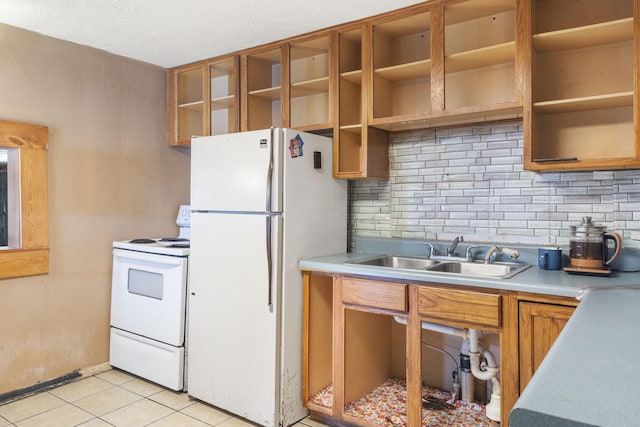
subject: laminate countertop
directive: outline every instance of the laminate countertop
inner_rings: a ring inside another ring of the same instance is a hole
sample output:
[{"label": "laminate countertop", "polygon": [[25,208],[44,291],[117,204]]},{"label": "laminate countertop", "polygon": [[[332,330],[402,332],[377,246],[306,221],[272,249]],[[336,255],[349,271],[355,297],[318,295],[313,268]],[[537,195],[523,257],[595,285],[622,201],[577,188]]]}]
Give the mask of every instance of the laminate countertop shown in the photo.
[{"label": "laminate countertop", "polygon": [[640,370],[638,366],[640,350],[640,289],[599,289],[587,292],[569,321],[530,381],[512,410],[509,421],[511,427],[602,426],[640,426]]},{"label": "laminate countertop", "polygon": [[[401,247],[384,250],[375,247],[375,252],[345,253],[300,260],[299,269],[353,275],[405,280],[413,282],[433,282],[571,297],[580,299],[580,304],[518,400],[510,415],[510,427],[599,426],[640,426],[640,272],[613,272],[610,277],[574,275],[561,271],[541,270],[535,265],[509,279],[497,279],[466,277],[461,275],[420,272],[358,265],[349,262],[386,253],[400,253]],[[536,264],[536,254],[523,249],[524,259]]]}]

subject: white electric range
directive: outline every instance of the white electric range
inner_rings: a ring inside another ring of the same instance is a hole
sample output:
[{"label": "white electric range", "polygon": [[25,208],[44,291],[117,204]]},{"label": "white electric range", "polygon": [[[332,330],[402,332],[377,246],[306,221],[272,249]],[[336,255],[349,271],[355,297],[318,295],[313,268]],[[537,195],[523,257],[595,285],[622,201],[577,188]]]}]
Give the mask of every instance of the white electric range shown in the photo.
[{"label": "white electric range", "polygon": [[175,390],[185,390],[184,378],[185,372],[185,342],[186,302],[189,248],[190,206],[182,205],[175,222],[180,228],[179,237],[161,238],[141,238],[114,242],[112,285],[110,348],[110,364],[121,369]]}]

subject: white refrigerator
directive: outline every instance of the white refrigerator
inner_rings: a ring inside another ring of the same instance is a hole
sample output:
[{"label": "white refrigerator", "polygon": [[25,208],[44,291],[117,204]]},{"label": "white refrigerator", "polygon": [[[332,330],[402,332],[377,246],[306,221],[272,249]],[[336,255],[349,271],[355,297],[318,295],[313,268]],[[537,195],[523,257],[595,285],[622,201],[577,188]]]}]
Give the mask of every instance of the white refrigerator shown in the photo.
[{"label": "white refrigerator", "polygon": [[297,266],[299,259],[346,251],[347,219],[347,182],[333,179],[332,172],[333,143],[330,138],[288,129],[272,129],[192,139],[191,149],[191,248],[190,255],[187,347],[188,369],[187,389],[191,396],[264,426],[288,426],[307,415],[302,403],[302,329],[303,289],[302,276]]}]

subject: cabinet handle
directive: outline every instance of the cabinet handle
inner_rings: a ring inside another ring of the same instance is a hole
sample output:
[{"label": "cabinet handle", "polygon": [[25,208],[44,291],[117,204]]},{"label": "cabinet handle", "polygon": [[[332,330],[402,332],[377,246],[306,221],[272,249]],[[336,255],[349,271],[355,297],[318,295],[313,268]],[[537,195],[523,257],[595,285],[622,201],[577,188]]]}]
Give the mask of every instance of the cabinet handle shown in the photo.
[{"label": "cabinet handle", "polygon": [[558,162],[573,161],[578,161],[577,157],[561,157],[559,158],[541,158],[533,159],[533,162],[538,163]]}]

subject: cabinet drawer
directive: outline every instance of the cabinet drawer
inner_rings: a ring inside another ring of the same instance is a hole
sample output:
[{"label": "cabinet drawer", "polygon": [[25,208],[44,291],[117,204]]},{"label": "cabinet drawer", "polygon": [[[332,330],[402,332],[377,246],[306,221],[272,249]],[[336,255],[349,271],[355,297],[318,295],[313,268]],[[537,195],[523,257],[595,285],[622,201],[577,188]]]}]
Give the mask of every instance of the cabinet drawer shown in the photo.
[{"label": "cabinet drawer", "polygon": [[418,291],[418,311],[421,317],[436,319],[447,320],[493,327],[500,327],[501,319],[500,311],[501,295],[462,290],[420,287]]},{"label": "cabinet drawer", "polygon": [[345,303],[368,306],[378,308],[399,311],[407,311],[407,298],[406,285],[395,283],[343,278],[342,281],[342,301]]}]

